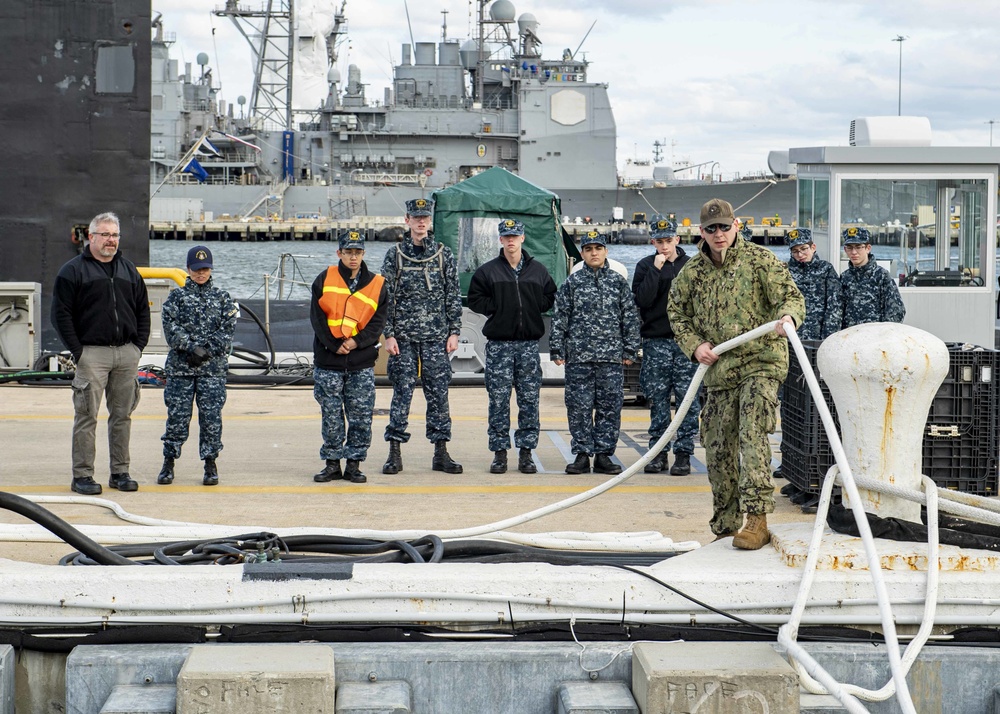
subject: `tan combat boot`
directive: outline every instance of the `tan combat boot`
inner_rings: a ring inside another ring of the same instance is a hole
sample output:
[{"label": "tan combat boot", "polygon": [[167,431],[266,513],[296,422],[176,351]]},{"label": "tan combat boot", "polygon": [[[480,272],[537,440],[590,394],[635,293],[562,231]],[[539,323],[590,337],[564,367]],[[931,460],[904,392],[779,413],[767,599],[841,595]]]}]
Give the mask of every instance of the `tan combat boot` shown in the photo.
[{"label": "tan combat boot", "polygon": [[740,549],[753,550],[760,549],[770,541],[770,535],[767,528],[766,514],[748,514],[746,522],[744,526],[736,535],[733,539],[733,546]]}]

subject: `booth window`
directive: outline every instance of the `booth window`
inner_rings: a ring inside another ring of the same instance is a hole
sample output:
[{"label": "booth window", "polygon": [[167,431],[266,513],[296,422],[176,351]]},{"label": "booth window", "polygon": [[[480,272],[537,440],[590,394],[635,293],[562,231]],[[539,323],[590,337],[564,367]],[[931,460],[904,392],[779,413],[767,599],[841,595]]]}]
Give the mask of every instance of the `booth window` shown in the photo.
[{"label": "booth window", "polygon": [[[983,286],[981,270],[988,223],[984,214],[987,204],[987,180],[970,178],[906,179],[840,179],[841,231],[852,226],[868,228],[872,236],[872,256],[888,269],[901,286],[930,287]],[[846,259],[841,250],[842,266]]]},{"label": "booth window", "polygon": [[826,178],[819,179],[800,177],[798,181],[798,207],[797,226],[811,229],[814,242],[818,245],[825,245],[829,234],[830,208],[830,181]]}]

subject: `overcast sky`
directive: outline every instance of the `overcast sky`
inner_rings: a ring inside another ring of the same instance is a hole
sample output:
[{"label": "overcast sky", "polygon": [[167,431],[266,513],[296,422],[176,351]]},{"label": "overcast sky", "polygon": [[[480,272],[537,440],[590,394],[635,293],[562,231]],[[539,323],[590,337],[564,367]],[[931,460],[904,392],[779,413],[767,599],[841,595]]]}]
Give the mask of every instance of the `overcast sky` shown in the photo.
[{"label": "overcast sky", "polygon": [[[589,80],[607,83],[618,129],[619,165],[629,158],[652,159],[653,141],[666,142],[664,163],[717,161],[724,177],[767,170],[767,152],[797,146],[846,145],[851,118],[897,114],[901,44],[892,40],[902,34],[902,114],[929,117],[935,146],[988,146],[991,127],[1000,146],[1000,126],[987,123],[1000,117],[1000,3],[996,0],[595,0],[514,0],[516,16],[529,11],[537,17],[544,58],[559,58],[564,48],[577,49],[590,61]],[[338,64],[346,80],[348,63],[360,66],[369,99],[381,99],[410,32],[407,25],[407,3],[414,41],[440,41],[442,12],[446,9],[449,39],[469,38],[475,0],[346,0],[350,41],[343,46]],[[153,0],[153,10],[164,14],[164,31],[177,34],[172,56],[193,63],[198,52],[207,52],[222,97],[233,102],[238,95],[250,96],[252,72],[248,44],[228,19],[213,16],[210,11],[223,0]],[[263,0],[241,0],[240,5],[260,9]],[[322,0],[297,0],[302,7]],[[339,7],[343,0],[324,0]]]}]

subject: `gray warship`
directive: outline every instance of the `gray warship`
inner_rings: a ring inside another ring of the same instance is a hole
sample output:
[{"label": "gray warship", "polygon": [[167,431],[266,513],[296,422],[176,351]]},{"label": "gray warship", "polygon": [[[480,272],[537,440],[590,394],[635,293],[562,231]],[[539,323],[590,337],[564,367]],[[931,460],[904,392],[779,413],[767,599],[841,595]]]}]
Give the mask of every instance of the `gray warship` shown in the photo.
[{"label": "gray warship", "polygon": [[[215,14],[232,20],[249,43],[257,72],[247,112],[217,100],[207,55],[199,55],[200,69],[180,68],[169,52],[173,39],[156,19],[152,62],[151,219],[155,221],[274,218],[325,218],[344,220],[359,216],[401,217],[403,202],[414,195],[427,195],[494,167],[501,167],[559,195],[567,219],[631,223],[657,211],[695,219],[700,205],[713,196],[723,196],[735,205],[747,204],[747,216],[781,217],[787,225],[795,218],[795,186],[781,174],[751,176],[741,181],[681,180],[670,167],[647,164],[641,175],[620,175],[616,166],[616,123],[605,83],[590,81],[588,61],[567,47],[556,60],[543,58],[538,19],[529,12],[517,16],[510,0],[476,0],[476,36],[461,42],[448,38],[444,23],[439,41],[403,43],[391,85],[377,101],[367,96],[360,68],[350,65],[345,82],[336,65],[338,50],[347,33],[346,2],[331,10],[325,26],[292,32],[293,0],[264,3],[262,10],[229,0]],[[325,46],[325,57],[298,57],[315,51],[317,44]],[[193,158],[200,169],[184,172]]]}]

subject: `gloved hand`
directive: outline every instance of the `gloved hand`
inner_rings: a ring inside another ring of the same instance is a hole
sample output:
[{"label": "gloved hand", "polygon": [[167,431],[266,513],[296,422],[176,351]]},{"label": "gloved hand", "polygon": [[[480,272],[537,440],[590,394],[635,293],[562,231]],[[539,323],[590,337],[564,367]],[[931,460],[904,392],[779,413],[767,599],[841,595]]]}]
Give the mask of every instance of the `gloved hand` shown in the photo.
[{"label": "gloved hand", "polygon": [[198,367],[209,360],[211,357],[205,348],[201,346],[197,346],[192,350],[187,353],[187,362],[192,367]]}]

